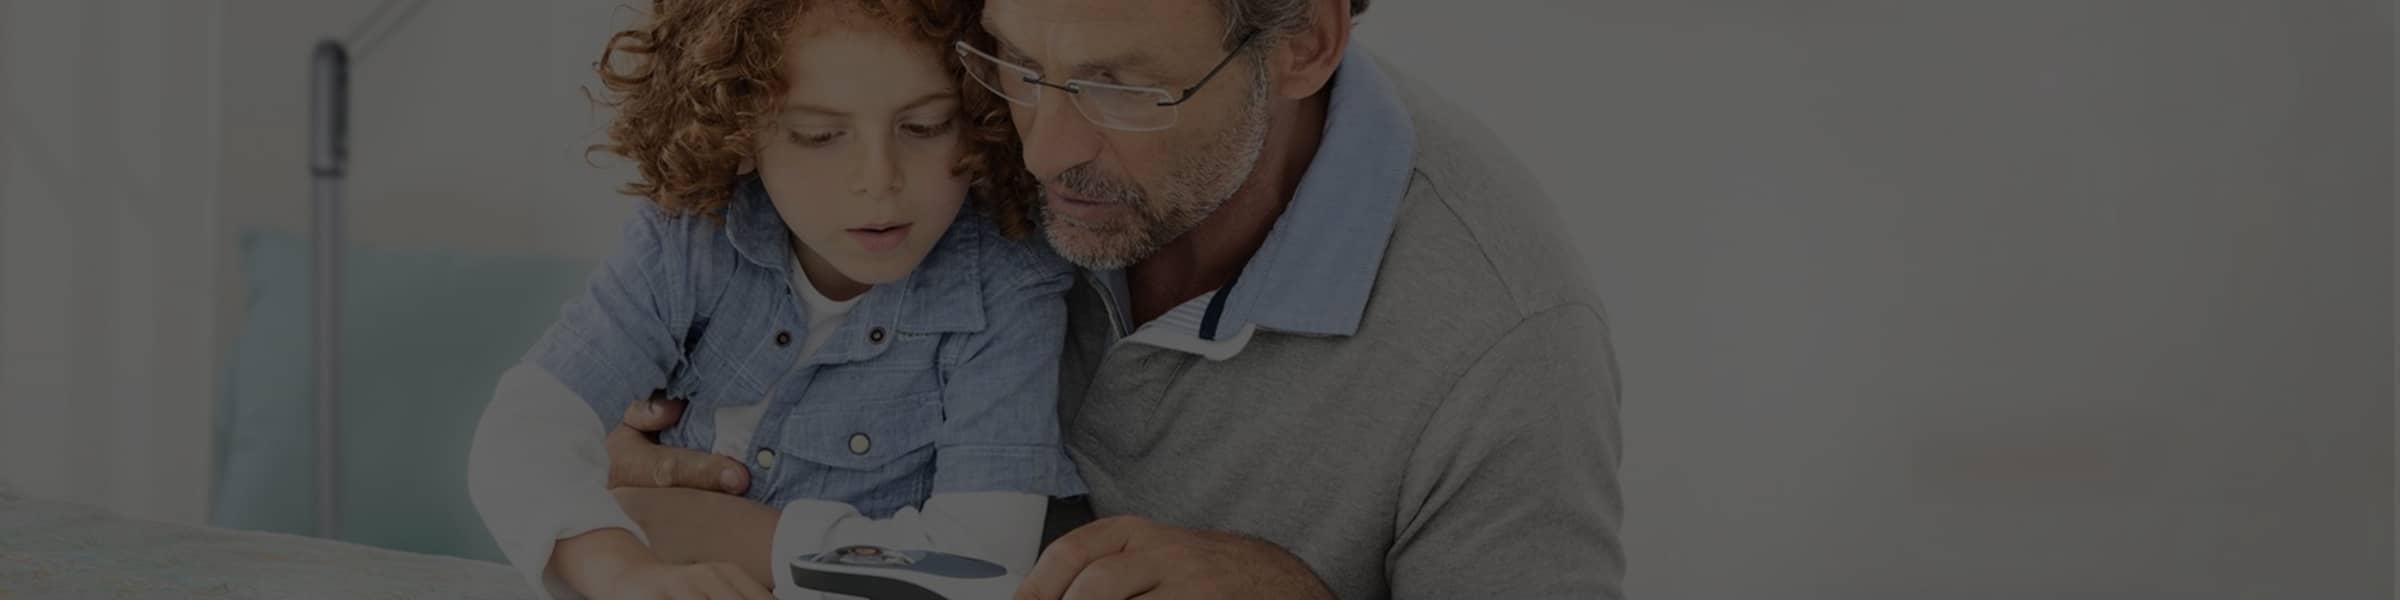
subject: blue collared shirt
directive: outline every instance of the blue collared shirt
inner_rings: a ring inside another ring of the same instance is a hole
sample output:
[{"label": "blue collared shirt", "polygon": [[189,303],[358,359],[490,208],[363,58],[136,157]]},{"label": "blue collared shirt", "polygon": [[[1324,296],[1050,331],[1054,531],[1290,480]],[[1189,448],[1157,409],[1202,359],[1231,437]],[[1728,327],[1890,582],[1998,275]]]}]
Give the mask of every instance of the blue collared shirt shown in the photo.
[{"label": "blue collared shirt", "polygon": [[1097,272],[1098,288],[1110,297],[1124,342],[1146,344],[1222,360],[1238,355],[1257,330],[1303,335],[1350,336],[1357,332],[1409,181],[1416,148],[1413,122],[1393,85],[1363,48],[1352,44],[1332,81],[1327,119],[1319,147],[1292,198],[1267,238],[1234,280],[1212,292],[1193,299],[1130,332],[1122,331],[1131,297],[1122,271]]},{"label": "blue collared shirt", "polygon": [[875,519],[920,504],[932,494],[1007,491],[1066,497],[1085,491],[1061,445],[1055,403],[1065,312],[1062,295],[1072,285],[1073,267],[1038,243],[1006,240],[990,220],[966,208],[920,266],[903,281],[876,286],[861,298],[817,353],[800,361],[810,319],[794,291],[789,231],[755,177],[741,185],[720,223],[704,216],[670,217],[646,202],[625,228],[621,246],[526,357],[594,406],[604,429],[613,427],[630,403],[659,391],[691,403],[677,426],[661,434],[662,444],[707,451],[713,444],[716,409],[768,402],[742,461],[751,472],[750,498],[773,506],[804,498],[850,503]]}]

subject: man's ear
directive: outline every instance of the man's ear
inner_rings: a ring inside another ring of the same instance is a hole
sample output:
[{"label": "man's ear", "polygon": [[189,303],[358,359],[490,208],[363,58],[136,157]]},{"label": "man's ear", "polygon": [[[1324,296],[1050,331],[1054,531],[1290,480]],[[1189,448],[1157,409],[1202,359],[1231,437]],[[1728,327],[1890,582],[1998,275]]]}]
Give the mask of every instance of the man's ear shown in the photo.
[{"label": "man's ear", "polygon": [[1349,0],[1310,0],[1309,5],[1309,25],[1299,30],[1288,32],[1270,54],[1268,63],[1274,88],[1279,96],[1292,100],[1305,99],[1323,90],[1339,67],[1351,41],[1352,23]]}]

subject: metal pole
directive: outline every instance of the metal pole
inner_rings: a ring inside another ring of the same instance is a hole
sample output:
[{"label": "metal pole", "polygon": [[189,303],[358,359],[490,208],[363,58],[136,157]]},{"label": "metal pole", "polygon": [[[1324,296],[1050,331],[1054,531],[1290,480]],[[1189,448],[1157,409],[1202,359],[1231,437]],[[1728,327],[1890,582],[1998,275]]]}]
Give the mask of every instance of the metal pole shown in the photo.
[{"label": "metal pole", "polygon": [[341,43],[329,39],[316,44],[311,67],[311,138],[310,167],[313,185],[313,281],[314,329],[315,485],[316,531],[321,538],[337,537],[338,431],[338,405],[340,346],[340,269],[343,234],[340,192],[346,170],[348,110],[348,55]]}]

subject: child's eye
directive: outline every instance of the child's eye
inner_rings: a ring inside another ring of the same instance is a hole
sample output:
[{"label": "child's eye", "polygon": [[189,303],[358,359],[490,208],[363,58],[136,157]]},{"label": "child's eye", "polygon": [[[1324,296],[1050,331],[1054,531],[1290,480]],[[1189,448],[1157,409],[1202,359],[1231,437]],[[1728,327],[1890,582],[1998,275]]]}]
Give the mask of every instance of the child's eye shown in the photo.
[{"label": "child's eye", "polygon": [[907,135],[920,138],[935,138],[948,134],[956,125],[956,119],[946,119],[937,123],[929,124],[905,124],[901,126],[902,132]]},{"label": "child's eye", "polygon": [[786,130],[786,136],[793,144],[804,147],[821,147],[831,143],[843,135],[843,132],[837,130],[819,133],[806,133],[794,130]]}]

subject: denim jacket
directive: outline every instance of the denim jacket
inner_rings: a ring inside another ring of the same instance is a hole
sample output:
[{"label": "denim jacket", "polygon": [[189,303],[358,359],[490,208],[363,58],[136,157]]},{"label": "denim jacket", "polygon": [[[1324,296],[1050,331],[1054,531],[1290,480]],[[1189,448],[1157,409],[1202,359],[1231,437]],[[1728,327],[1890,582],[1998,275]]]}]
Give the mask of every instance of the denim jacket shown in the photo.
[{"label": "denim jacket", "polygon": [[716,409],[769,402],[742,461],[752,476],[747,497],[774,507],[802,498],[851,503],[869,517],[883,518],[904,507],[919,507],[931,494],[1009,491],[1055,496],[1081,495],[1085,489],[1061,445],[1055,402],[1065,323],[1063,295],[1072,284],[1074,269],[1038,242],[1007,240],[989,219],[966,207],[917,270],[901,281],[875,287],[859,299],[836,333],[806,362],[798,361],[809,322],[791,286],[793,262],[787,229],[756,178],[740,185],[720,224],[707,216],[670,217],[646,201],[625,228],[621,247],[526,356],[593,406],[603,429],[613,428],[631,402],[658,392],[690,402],[678,425],[661,434],[661,444],[707,451],[713,444]]}]

